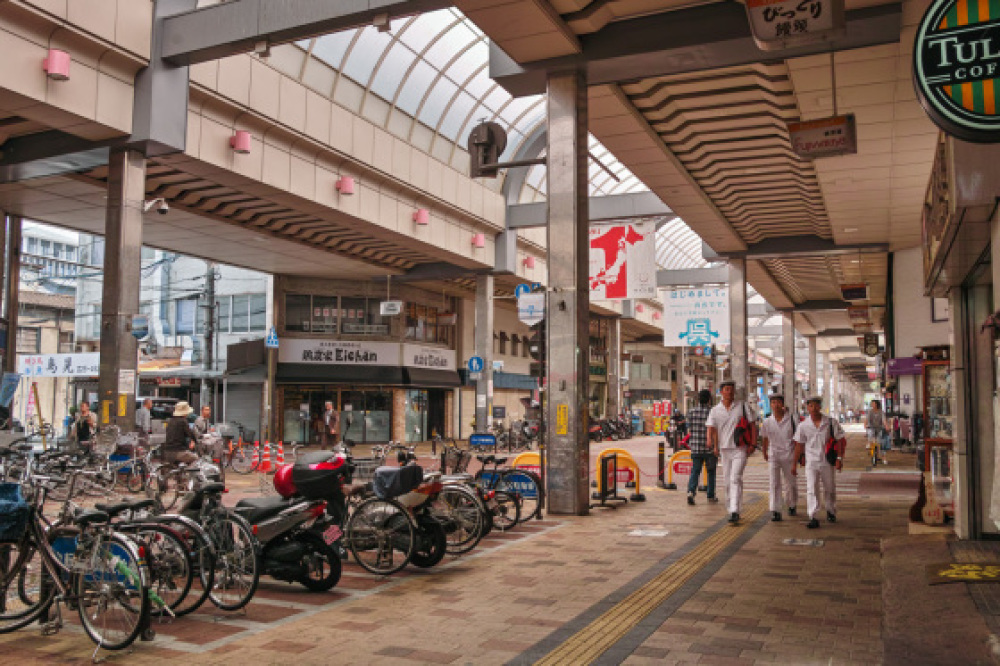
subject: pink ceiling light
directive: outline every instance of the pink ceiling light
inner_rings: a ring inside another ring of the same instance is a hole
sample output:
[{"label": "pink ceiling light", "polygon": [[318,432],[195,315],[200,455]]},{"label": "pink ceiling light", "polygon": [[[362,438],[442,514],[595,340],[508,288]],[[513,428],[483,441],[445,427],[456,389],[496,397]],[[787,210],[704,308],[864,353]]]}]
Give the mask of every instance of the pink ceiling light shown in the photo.
[{"label": "pink ceiling light", "polygon": [[652,316],[654,320],[660,320],[662,316],[663,315],[659,312],[654,312]]},{"label": "pink ceiling light", "polygon": [[472,245],[476,248],[485,248],[485,234],[481,233],[477,233],[472,235]]},{"label": "pink ceiling light", "polygon": [[645,310],[645,306],[642,304],[637,304],[635,308],[636,312],[639,313],[643,313]]},{"label": "pink ceiling light", "polygon": [[43,68],[47,73],[48,78],[57,81],[64,81],[69,79],[70,66],[71,60],[70,56],[67,52],[56,49],[49,49],[47,55],[43,60]]},{"label": "pink ceiling light", "polygon": [[524,259],[524,266],[529,269],[535,268],[535,257],[529,256]]},{"label": "pink ceiling light", "polygon": [[355,192],[355,178],[348,176],[343,176],[336,181],[336,190],[343,195],[353,195]]},{"label": "pink ceiling light", "polygon": [[414,212],[412,218],[414,222],[418,225],[428,225],[430,220],[430,215],[428,209],[421,208]]},{"label": "pink ceiling light", "polygon": [[230,145],[234,151],[239,154],[250,154],[252,139],[250,132],[243,130],[237,130],[234,135],[230,137]]}]

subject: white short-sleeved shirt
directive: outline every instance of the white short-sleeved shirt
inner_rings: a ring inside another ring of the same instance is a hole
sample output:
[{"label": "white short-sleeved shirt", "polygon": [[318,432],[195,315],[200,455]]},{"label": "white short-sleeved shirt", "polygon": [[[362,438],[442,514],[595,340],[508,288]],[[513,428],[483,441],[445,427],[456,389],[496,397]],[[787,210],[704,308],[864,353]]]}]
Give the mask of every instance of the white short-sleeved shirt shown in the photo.
[{"label": "white short-sleeved shirt", "polygon": [[815,424],[811,416],[807,416],[805,420],[800,423],[794,437],[794,441],[804,445],[806,462],[825,462],[825,446],[830,434],[830,426],[833,425],[833,436],[838,440],[844,437],[844,432],[837,420],[831,421],[829,417],[824,415],[819,425]]},{"label": "white short-sleeved shirt", "polygon": [[[706,423],[706,427],[714,427],[718,432],[720,449],[737,449],[734,438],[736,426],[743,415],[744,403],[734,400],[729,409],[721,402],[714,406],[709,413]],[[747,418],[751,420],[755,418],[753,411],[748,405],[746,411]]]},{"label": "white short-sleeved shirt", "polygon": [[785,456],[791,453],[793,448],[793,439],[795,428],[790,413],[786,412],[783,418],[779,423],[773,415],[764,420],[761,430],[761,435],[768,439],[769,451],[778,456]]}]

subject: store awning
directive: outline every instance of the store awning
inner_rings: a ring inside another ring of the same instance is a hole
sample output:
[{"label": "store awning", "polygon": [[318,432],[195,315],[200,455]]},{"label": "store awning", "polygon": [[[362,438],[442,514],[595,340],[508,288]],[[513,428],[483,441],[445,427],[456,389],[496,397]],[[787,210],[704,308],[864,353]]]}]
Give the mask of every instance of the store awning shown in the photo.
[{"label": "store awning", "polygon": [[461,378],[456,370],[445,370],[418,368],[409,367],[404,369],[407,385],[430,388],[452,388],[462,386]]},{"label": "store awning", "polygon": [[280,383],[340,383],[356,385],[405,385],[404,368],[396,366],[317,365],[305,364],[282,363],[278,364],[276,380]]}]

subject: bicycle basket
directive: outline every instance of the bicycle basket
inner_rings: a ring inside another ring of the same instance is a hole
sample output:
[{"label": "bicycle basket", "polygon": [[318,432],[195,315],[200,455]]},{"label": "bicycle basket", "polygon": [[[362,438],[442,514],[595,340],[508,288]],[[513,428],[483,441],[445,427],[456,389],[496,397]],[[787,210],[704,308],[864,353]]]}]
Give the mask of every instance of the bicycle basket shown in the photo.
[{"label": "bicycle basket", "polygon": [[374,478],[375,470],[385,464],[385,457],[374,457],[372,458],[352,458],[351,461],[353,465],[352,479],[354,482],[365,481],[372,481]]},{"label": "bicycle basket", "polygon": [[108,456],[116,452],[119,435],[118,427],[110,426],[97,434],[91,446],[92,452],[101,455]]},{"label": "bicycle basket", "polygon": [[20,491],[20,485],[15,483],[0,483],[0,543],[16,542],[22,537],[27,527],[30,509],[27,503],[23,498]]}]

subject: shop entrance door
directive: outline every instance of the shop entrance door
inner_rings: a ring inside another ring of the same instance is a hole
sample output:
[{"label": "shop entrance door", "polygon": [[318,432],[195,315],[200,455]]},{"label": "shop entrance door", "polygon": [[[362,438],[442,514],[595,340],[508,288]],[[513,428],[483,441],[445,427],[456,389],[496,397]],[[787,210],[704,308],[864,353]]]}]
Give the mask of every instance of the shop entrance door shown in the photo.
[{"label": "shop entrance door", "polygon": [[427,434],[427,438],[429,439],[436,435],[443,437],[445,433],[445,417],[446,391],[442,389],[430,389],[428,393]]}]

